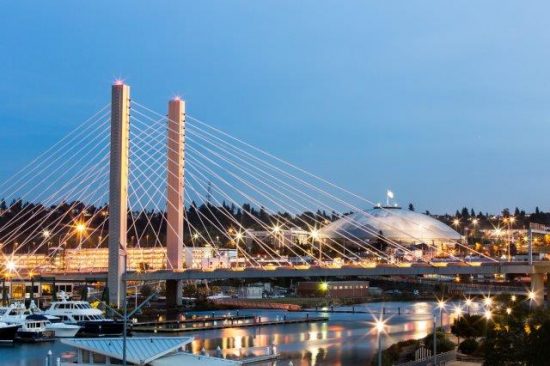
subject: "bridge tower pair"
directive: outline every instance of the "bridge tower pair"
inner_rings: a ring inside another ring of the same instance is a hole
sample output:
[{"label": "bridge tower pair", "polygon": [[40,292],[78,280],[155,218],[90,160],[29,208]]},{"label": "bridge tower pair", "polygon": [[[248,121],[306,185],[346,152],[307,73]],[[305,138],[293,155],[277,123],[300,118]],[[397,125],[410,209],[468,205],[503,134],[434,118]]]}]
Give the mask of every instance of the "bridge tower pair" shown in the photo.
[{"label": "bridge tower pair", "polygon": [[[109,209],[109,263],[107,284],[110,302],[120,306],[126,293],[126,288],[123,276],[127,267],[127,237],[128,191],[130,136],[130,118],[131,108],[130,87],[121,82],[116,82],[112,87],[111,118]],[[181,270],[183,263],[184,180],[185,128],[185,102],[179,98],[174,98],[168,102],[167,146],[167,192],[166,196],[167,204],[167,269]],[[181,281],[167,281],[167,301],[169,305],[181,305],[182,292]]]}]

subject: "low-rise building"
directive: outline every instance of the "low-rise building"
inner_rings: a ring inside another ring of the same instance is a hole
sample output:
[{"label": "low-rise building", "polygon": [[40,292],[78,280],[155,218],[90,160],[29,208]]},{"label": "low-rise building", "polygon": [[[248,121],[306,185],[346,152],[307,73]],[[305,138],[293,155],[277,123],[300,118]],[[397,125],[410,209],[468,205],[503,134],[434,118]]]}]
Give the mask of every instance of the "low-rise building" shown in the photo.
[{"label": "low-rise building", "polygon": [[308,281],[306,282],[299,282],[297,286],[297,294],[301,296],[311,297],[320,296],[346,298],[360,298],[369,296],[368,290],[369,286],[369,281],[334,281],[326,282]]}]

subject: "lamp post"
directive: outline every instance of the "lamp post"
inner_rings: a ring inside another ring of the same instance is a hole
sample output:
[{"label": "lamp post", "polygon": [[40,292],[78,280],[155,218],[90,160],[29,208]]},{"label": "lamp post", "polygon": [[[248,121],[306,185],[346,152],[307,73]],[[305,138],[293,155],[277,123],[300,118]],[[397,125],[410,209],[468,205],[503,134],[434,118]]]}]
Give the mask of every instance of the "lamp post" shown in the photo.
[{"label": "lamp post", "polygon": [[467,298],[465,302],[466,308],[467,306],[467,312],[469,316],[470,314],[470,308],[472,304],[472,300],[469,298]]},{"label": "lamp post", "polygon": [[444,309],[445,309],[445,301],[441,300],[439,300],[437,306],[439,309],[440,322],[440,326],[443,330],[443,317],[442,317]]},{"label": "lamp post", "polygon": [[434,315],[433,322],[433,349],[434,361],[434,365],[436,364],[437,360],[437,339],[436,332],[437,334],[436,323],[437,319]]},{"label": "lamp post", "polygon": [[378,357],[377,355],[378,360],[377,364],[378,366],[382,366],[382,333],[384,332],[385,326],[385,322],[380,319],[376,320],[375,327],[377,332],[378,350]]}]

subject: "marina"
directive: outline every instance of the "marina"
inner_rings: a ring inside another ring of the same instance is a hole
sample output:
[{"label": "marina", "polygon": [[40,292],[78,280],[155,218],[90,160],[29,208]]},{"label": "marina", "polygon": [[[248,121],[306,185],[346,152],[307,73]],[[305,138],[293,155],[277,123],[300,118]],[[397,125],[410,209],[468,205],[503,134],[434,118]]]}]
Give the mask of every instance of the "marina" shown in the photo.
[{"label": "marina", "polygon": [[[368,315],[369,309],[374,313],[380,312],[383,307],[394,309],[400,307],[407,310],[406,315],[389,317],[387,334],[382,343],[387,346],[397,341],[410,338],[421,338],[428,334],[432,326],[433,312],[437,312],[435,304],[427,302],[370,303],[356,306],[363,312],[354,314],[346,313],[331,313],[321,314],[328,319],[322,322],[278,324],[254,327],[199,330],[193,332],[179,333],[194,339],[184,349],[197,357],[204,356],[205,352],[213,356],[219,355],[228,359],[250,358],[265,355],[267,347],[275,346],[278,357],[276,361],[270,360],[255,364],[264,366],[281,365],[286,366],[291,362],[295,365],[317,365],[328,366],[368,359],[376,353],[377,348],[376,335],[372,331],[372,325],[375,315]],[[74,351],[64,343],[58,340],[49,344],[3,346],[1,350],[9,366],[21,366],[26,365],[43,366],[48,350],[52,350],[54,356],[63,359]],[[243,310],[239,310],[240,316],[258,316],[273,320],[286,316],[288,320],[301,319],[303,315],[298,313],[274,310]],[[237,311],[214,311],[216,317],[223,317],[229,314],[235,315]],[[190,312],[185,316],[211,316],[211,312]],[[166,337],[161,334],[149,333],[140,333],[137,337]],[[443,314],[443,323],[447,325],[450,320],[450,314]],[[29,363],[22,363],[21,355],[27,355]],[[180,337],[178,333],[171,333],[170,337]]]}]

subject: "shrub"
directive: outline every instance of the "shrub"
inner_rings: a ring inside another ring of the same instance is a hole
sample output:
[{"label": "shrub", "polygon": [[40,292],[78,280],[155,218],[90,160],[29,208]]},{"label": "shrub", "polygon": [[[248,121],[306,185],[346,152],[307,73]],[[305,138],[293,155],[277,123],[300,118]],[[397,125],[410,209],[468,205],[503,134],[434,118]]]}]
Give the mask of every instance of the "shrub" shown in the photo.
[{"label": "shrub", "polygon": [[479,347],[479,343],[474,339],[473,338],[469,338],[460,343],[458,350],[462,353],[467,355],[471,355],[477,351]]}]

